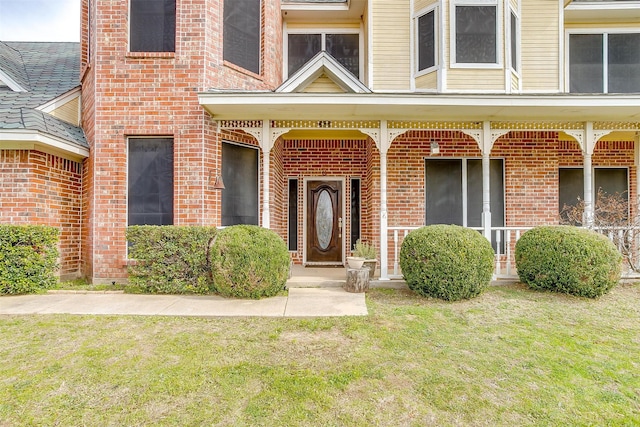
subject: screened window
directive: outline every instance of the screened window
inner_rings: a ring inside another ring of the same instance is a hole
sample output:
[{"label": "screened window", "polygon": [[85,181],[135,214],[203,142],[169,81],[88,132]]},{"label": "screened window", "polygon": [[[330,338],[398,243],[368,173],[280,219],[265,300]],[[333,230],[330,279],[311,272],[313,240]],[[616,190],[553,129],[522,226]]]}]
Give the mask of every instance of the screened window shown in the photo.
[{"label": "screened window", "polygon": [[173,225],[173,175],[174,171],[173,156],[173,138],[129,138],[128,174],[128,225]]},{"label": "screened window", "polygon": [[222,143],[222,174],[225,188],[222,192],[222,225],[227,226],[239,224],[248,224],[259,225],[258,210],[259,210],[258,191],[259,180],[258,175],[258,149],[229,143]]},{"label": "screened window", "polygon": [[[482,218],[482,159],[426,159],[426,224],[453,224],[471,227],[480,227]],[[503,159],[491,159],[490,166],[491,206],[492,226],[504,226],[504,184]]]},{"label": "screened window", "polygon": [[360,71],[360,59],[359,34],[353,33],[319,33],[303,34],[289,33],[287,42],[288,52],[287,58],[288,64],[287,70],[290,76],[300,69],[306,62],[318,53],[323,50],[330,54],[342,65],[358,78]]},{"label": "screened window", "polygon": [[460,64],[464,63],[473,64],[494,64],[498,62],[497,51],[497,6],[493,5],[488,6],[464,5],[456,5],[455,10],[455,62]]},{"label": "screened window", "polygon": [[518,72],[518,19],[516,15],[511,11],[510,18],[510,64],[512,69]]},{"label": "screened window", "polygon": [[176,5],[175,0],[131,0],[130,17],[130,46],[129,48],[131,52],[175,52],[176,17]]},{"label": "screened window", "polygon": [[[613,195],[618,194],[628,201],[628,168],[595,168],[593,172],[593,196],[597,205],[599,194]],[[580,201],[584,199],[584,172],[583,168],[559,168],[559,212],[571,207],[576,206]]]},{"label": "screened window", "polygon": [[570,93],[632,93],[640,92],[640,33],[606,33],[602,34],[569,34],[569,67]]},{"label": "screened window", "polygon": [[418,71],[426,70],[436,65],[436,50],[435,15],[435,11],[433,10],[417,18],[418,46]]},{"label": "screened window", "polygon": [[223,23],[223,56],[224,60],[239,66],[256,74],[260,74],[261,29],[261,4],[260,0],[224,0]]}]

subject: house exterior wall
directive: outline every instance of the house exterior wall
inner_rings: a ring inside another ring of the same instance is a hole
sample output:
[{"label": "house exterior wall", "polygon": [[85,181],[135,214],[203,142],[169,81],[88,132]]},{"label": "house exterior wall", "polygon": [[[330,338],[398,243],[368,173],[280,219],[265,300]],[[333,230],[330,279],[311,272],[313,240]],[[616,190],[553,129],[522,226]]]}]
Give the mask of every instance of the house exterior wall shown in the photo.
[{"label": "house exterior wall", "polygon": [[523,92],[551,93],[560,91],[560,70],[563,59],[560,54],[561,38],[560,31],[561,19],[559,2],[553,0],[537,0],[533,2],[522,2],[521,9],[521,42],[522,86]]},{"label": "house exterior wall", "polygon": [[[83,123],[91,149],[85,185],[87,226],[82,230],[87,244],[83,251],[86,258],[85,273],[96,283],[126,278],[127,253],[125,235],[127,220],[127,138],[153,136],[174,138],[174,225],[220,224],[220,194],[211,189],[207,177],[221,168],[221,141],[226,135],[217,131],[215,123],[198,103],[197,93],[211,88],[253,90],[269,90],[278,86],[282,79],[281,61],[282,33],[279,1],[263,1],[262,18],[261,71],[258,75],[226,62],[222,59],[222,0],[185,0],[177,2],[175,52],[129,52],[128,44],[129,22],[129,2],[93,2],[91,12],[91,30],[82,37],[82,51],[92,66],[83,72]],[[91,39],[95,40],[90,47],[83,45]],[[87,8],[88,0],[83,0],[83,8]]]},{"label": "house exterior wall", "polygon": [[82,164],[71,160],[33,150],[0,150],[0,186],[2,190],[2,209],[0,209],[0,223],[40,225],[54,226],[60,230],[58,249],[59,249],[59,273],[62,278],[75,277],[80,273],[82,182]]},{"label": "house exterior wall", "polygon": [[410,89],[411,67],[411,10],[409,0],[398,0],[393,2],[382,0],[372,0],[370,4],[372,21],[368,24],[372,27],[371,42],[372,49],[371,54],[373,79],[370,83],[370,87],[375,91],[406,91]]}]

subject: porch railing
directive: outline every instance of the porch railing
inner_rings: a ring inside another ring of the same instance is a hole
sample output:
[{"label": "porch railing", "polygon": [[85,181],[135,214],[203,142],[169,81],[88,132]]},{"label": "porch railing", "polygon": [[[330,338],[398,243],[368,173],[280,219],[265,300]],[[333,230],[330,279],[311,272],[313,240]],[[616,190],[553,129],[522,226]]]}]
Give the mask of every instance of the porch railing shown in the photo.
[{"label": "porch railing", "polygon": [[[491,227],[492,244],[495,252],[494,274],[496,278],[513,278],[517,277],[515,262],[515,244],[523,233],[534,227]],[[640,228],[636,227],[608,227],[604,229],[594,230],[608,237],[626,257],[625,251],[633,251],[632,261],[639,264]],[[402,275],[399,264],[399,254],[401,245],[404,238],[411,231],[422,226],[400,226],[398,227],[388,227],[389,238],[390,262],[388,275],[390,279],[402,279]],[[623,277],[639,277],[630,268],[623,268]],[[482,233],[482,227],[469,227]]]},{"label": "porch railing", "polygon": [[[533,227],[492,227],[491,232],[493,245],[495,253],[495,264],[494,269],[496,278],[510,278],[517,277],[514,254],[515,248],[515,244],[522,234]],[[389,244],[391,259],[389,273],[389,279],[400,279],[403,277],[399,265],[399,254],[401,245],[404,238],[411,231],[421,227],[419,226],[407,226],[405,227],[388,227],[390,239],[390,246]],[[475,230],[482,232],[482,228],[478,227],[469,227]]]}]

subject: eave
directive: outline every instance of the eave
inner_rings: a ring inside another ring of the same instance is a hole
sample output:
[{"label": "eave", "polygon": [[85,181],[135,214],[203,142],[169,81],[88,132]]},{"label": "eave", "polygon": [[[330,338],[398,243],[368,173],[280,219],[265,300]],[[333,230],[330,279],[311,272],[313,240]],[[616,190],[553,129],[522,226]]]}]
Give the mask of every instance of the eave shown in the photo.
[{"label": "eave", "polygon": [[200,104],[217,120],[287,120],[291,119],[306,120],[404,120],[429,121],[595,121],[640,122],[640,94],[626,95],[490,95],[444,94],[432,95],[411,93],[407,94],[364,93],[336,94],[252,92],[233,93],[229,92],[205,92],[198,95]]},{"label": "eave", "polygon": [[89,157],[89,150],[85,148],[56,137],[44,134],[38,131],[30,130],[14,130],[0,129],[0,149],[32,150],[36,150],[55,155],[75,161],[80,162],[84,159]]}]

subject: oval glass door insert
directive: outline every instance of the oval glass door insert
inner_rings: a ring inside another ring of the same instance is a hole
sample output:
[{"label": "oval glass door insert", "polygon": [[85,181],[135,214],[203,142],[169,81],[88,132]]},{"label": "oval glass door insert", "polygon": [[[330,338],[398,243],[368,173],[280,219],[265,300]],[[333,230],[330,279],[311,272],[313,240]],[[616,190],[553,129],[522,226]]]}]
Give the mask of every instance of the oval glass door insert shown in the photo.
[{"label": "oval glass door insert", "polygon": [[318,198],[315,216],[315,222],[318,244],[322,250],[327,250],[330,244],[333,232],[333,224],[334,220],[333,215],[333,208],[331,198],[328,191],[326,189],[321,191]]}]

